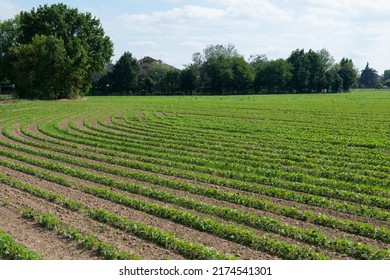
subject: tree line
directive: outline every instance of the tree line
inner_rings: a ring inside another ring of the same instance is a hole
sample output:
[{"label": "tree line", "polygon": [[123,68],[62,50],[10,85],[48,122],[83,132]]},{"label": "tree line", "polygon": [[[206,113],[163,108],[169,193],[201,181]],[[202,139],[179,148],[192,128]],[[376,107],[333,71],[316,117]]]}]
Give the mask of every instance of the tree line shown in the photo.
[{"label": "tree line", "polygon": [[290,56],[286,59],[268,60],[266,55],[254,55],[247,61],[231,44],[226,46],[220,45],[211,45],[204,49],[202,53],[194,53],[192,63],[180,70],[159,61],[153,62],[146,73],[141,73],[136,59],[128,52],[124,53],[115,65],[107,65],[105,73],[95,80],[94,89],[96,93],[143,94],[192,94],[196,93],[207,94],[238,94],[267,92],[268,93],[287,93],[295,92],[304,93],[349,91],[357,82],[357,72],[351,59],[343,58],[339,63],[335,63],[333,58],[326,49],[318,51],[298,49],[292,52]]},{"label": "tree line", "polygon": [[160,61],[151,63],[146,72],[141,72],[138,60],[129,52],[125,52],[114,65],[110,60],[113,54],[113,44],[101,25],[100,21],[89,13],[79,13],[77,9],[71,8],[63,4],[41,6],[28,12],[22,12],[13,18],[5,21],[0,21],[0,83],[16,84],[16,95],[21,98],[42,99],[74,98],[88,93],[97,94],[147,95],[202,94],[286,93],[347,92],[353,87],[365,87],[365,88],[390,86],[390,69],[381,77],[368,64],[358,77],[358,72],[351,59],[344,58],[337,62],[325,48],[319,51],[299,49],[295,50],[285,59],[270,60],[263,54],[251,56],[247,61],[237,50],[234,45],[209,45],[201,52],[193,54],[191,63],[181,69],[177,69]]}]

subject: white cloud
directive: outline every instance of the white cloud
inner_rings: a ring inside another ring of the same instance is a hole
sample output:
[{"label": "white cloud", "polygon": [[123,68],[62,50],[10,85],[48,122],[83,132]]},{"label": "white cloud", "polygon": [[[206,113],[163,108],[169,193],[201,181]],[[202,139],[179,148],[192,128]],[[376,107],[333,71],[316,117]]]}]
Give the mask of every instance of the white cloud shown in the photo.
[{"label": "white cloud", "polygon": [[164,28],[168,25],[172,28],[178,29],[191,25],[201,25],[210,24],[210,22],[215,22],[222,18],[226,12],[219,9],[188,5],[182,8],[175,8],[165,11],[154,12],[150,14],[128,14],[120,16],[119,19],[123,26],[131,30],[146,32],[160,32],[163,26]]},{"label": "white cloud", "polygon": [[192,41],[186,40],[188,41],[181,42],[180,45],[181,46],[192,49],[201,49],[205,47],[206,46],[202,43],[198,41]]},{"label": "white cloud", "polygon": [[293,12],[292,10],[286,10],[273,5],[270,1],[266,0],[216,0],[226,7],[226,11],[229,16],[238,17],[236,16],[250,17],[259,19],[280,20],[289,20],[292,18]]},{"label": "white cloud", "polygon": [[[318,50],[326,47],[338,61],[343,57],[352,58],[358,68],[363,68],[367,60],[372,61],[372,66],[377,68],[379,72],[390,67],[389,52],[386,47],[390,44],[388,35],[389,22],[386,15],[390,12],[390,1],[381,0],[377,1],[358,0],[354,1],[342,0],[285,0],[281,1],[271,0],[209,0],[198,1],[193,5],[182,5],[190,1],[181,1],[166,10],[121,15],[119,22],[126,30],[122,32],[123,36],[134,38],[145,44],[138,43],[131,45],[133,51],[139,56],[153,54],[178,67],[191,61],[192,53],[200,51],[206,46],[212,44],[235,44],[239,52],[246,56],[265,53],[270,59],[287,58],[294,49],[301,48]],[[160,45],[157,49],[155,44],[146,44],[152,41]],[[376,67],[374,61],[378,61]]]},{"label": "white cloud", "polygon": [[143,47],[152,48],[157,48],[161,46],[161,45],[153,41],[136,41],[132,42],[129,42],[128,45],[131,46]]},{"label": "white cloud", "polygon": [[390,11],[390,1],[386,0],[378,0],[374,1],[370,0],[306,0],[307,3],[317,6],[328,7],[334,9],[339,9],[343,11],[347,14],[353,12],[359,14],[364,13],[368,11],[373,11],[377,13],[386,13]]}]

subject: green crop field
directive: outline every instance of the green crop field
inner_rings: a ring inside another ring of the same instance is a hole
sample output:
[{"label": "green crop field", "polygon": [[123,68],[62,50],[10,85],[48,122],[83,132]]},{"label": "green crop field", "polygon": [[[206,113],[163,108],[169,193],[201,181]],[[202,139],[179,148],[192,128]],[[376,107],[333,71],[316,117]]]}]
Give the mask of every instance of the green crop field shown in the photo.
[{"label": "green crop field", "polygon": [[142,97],[90,97],[73,101],[0,101],[0,230],[8,241],[0,250],[0,258],[91,259],[390,259],[390,91],[356,91],[347,94]]}]

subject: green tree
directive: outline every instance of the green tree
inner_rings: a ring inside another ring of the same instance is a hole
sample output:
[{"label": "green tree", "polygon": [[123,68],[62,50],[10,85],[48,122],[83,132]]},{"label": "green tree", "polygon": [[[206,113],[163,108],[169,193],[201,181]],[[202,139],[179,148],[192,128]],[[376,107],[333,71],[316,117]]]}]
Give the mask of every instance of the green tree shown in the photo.
[{"label": "green tree", "polygon": [[141,74],[139,78],[138,86],[139,94],[144,95],[151,95],[155,86],[153,81],[149,76],[145,74]]},{"label": "green tree", "polygon": [[318,55],[323,68],[326,72],[331,70],[332,66],[334,65],[335,61],[334,57],[331,55],[327,49],[320,49],[322,50],[318,51],[317,52]]},{"label": "green tree", "polygon": [[334,64],[326,73],[326,79],[327,91],[329,92],[333,92],[335,93],[343,91],[343,79],[340,75],[340,69],[341,69],[339,64]]},{"label": "green tree", "polygon": [[113,67],[112,76],[113,90],[119,93],[125,94],[129,94],[137,90],[138,87],[139,67],[137,60],[132,55],[130,52],[125,52]]},{"label": "green tree", "polygon": [[153,62],[150,66],[146,75],[150,80],[154,87],[153,89],[159,93],[171,94],[178,89],[179,85],[179,77],[178,70],[172,66],[165,63],[159,62]]},{"label": "green tree", "polygon": [[282,58],[277,60],[269,61],[262,64],[262,66],[258,67],[256,73],[255,82],[255,87],[256,91],[264,89],[268,92],[280,92],[285,91],[288,84],[292,76],[291,69],[291,64]]},{"label": "green tree", "polygon": [[211,92],[219,94],[226,93],[230,92],[232,87],[233,79],[234,78],[232,69],[231,64],[231,58],[221,55],[217,57],[210,57],[204,64],[202,69],[204,72],[204,76],[206,76],[205,83],[205,87],[211,91]]},{"label": "green tree", "polygon": [[283,59],[276,59],[278,60],[273,60],[266,62],[260,67],[259,66],[256,72],[255,85],[255,89],[259,90],[263,88],[269,92],[280,92],[285,91],[288,84],[292,76],[291,71],[291,64]]},{"label": "green tree", "polygon": [[319,52],[314,52],[313,50],[309,50],[306,54],[303,49],[294,51],[287,60],[291,64],[291,68],[292,78],[290,84],[291,90],[298,92],[321,92],[326,86],[326,68],[330,65],[331,59],[327,51],[323,50]]},{"label": "green tree", "polygon": [[220,44],[216,44],[218,45],[210,45],[205,48],[203,52],[203,54],[204,60],[208,60],[212,58],[224,57],[228,58],[232,58],[236,56],[240,56],[237,50],[233,44],[229,44],[225,46]]},{"label": "green tree", "polygon": [[309,73],[307,88],[308,92],[321,92],[325,87],[326,89],[326,80],[325,75],[327,64],[325,57],[321,57],[318,52],[315,52],[311,50],[308,50],[310,51],[306,53],[306,62]]},{"label": "green tree", "polygon": [[287,60],[291,65],[291,69],[292,77],[290,81],[290,86],[293,91],[299,92],[303,92],[307,91],[308,88],[310,71],[308,67],[306,56],[304,49],[300,50],[298,49],[294,51],[293,51],[290,56]]},{"label": "green tree", "polygon": [[343,89],[344,93],[349,91],[351,87],[355,85],[357,81],[357,72],[351,59],[345,58],[343,58],[340,62],[339,64],[340,68],[338,72],[339,76],[343,79]]},{"label": "green tree", "polygon": [[178,92],[180,88],[180,80],[179,78],[180,74],[179,70],[175,69],[171,69],[173,70],[167,72],[164,77],[162,83],[163,81],[163,91],[168,94],[172,95]]},{"label": "green tree", "polygon": [[244,93],[253,88],[253,83],[255,75],[254,71],[250,64],[247,62],[245,60],[242,56],[236,56],[232,58],[232,65],[231,65],[233,73],[233,79],[232,83],[233,89],[237,94],[242,93]]},{"label": "green tree", "polygon": [[383,80],[385,81],[390,79],[390,70],[385,70],[383,76]]},{"label": "green tree", "polygon": [[367,62],[365,69],[361,71],[361,74],[359,79],[359,83],[360,87],[367,88],[375,88],[379,80],[379,77],[376,70],[372,68],[369,67],[369,63]]},{"label": "green tree", "polygon": [[[220,45],[211,45],[205,48],[202,53],[195,53],[193,56],[194,65],[197,67],[200,74],[200,85],[203,90],[208,92],[220,94],[223,93],[230,93],[238,87],[241,87],[247,82],[251,75],[243,75],[242,68],[243,64],[239,62],[241,59],[239,54],[234,45],[230,44],[226,46]],[[233,69],[233,62],[236,58],[235,69]],[[242,82],[238,81],[239,77],[244,78]],[[249,69],[245,65],[244,68]]]},{"label": "green tree", "polygon": [[11,68],[10,59],[10,54],[11,47],[16,46],[16,41],[18,33],[19,20],[17,16],[16,18],[10,20],[0,21],[0,82],[4,80],[10,79],[10,72]]},{"label": "green tree", "polygon": [[268,60],[267,56],[264,54],[258,54],[256,55],[251,55],[249,58],[249,63],[255,71],[260,65],[261,65],[267,62]]},{"label": "green tree", "polygon": [[180,78],[179,76],[180,82],[180,87],[182,91],[188,94],[192,94],[195,90],[197,86],[199,81],[199,71],[196,65],[192,64],[187,66],[180,72]]},{"label": "green tree", "polygon": [[[69,91],[66,98],[73,97],[84,94],[89,90],[93,73],[102,71],[105,64],[109,62],[113,51],[113,46],[108,36],[105,36],[104,31],[98,19],[94,17],[89,13],[79,13],[77,9],[70,8],[63,4],[54,4],[41,6],[28,12],[22,12],[15,18],[14,23],[16,26],[12,32],[16,31],[16,39],[12,45],[17,46],[25,45],[28,50],[28,45],[33,44],[33,40],[36,35],[46,36],[46,38],[56,38],[63,42],[63,47],[66,54],[66,59],[59,59],[55,61],[64,61],[63,69],[66,69],[66,74],[61,81]],[[16,61],[11,58],[8,65],[16,65],[24,62]],[[49,70],[32,68],[32,71],[46,71],[46,77],[49,77]],[[19,89],[18,94],[28,97],[25,93],[20,92],[22,88],[17,84]],[[13,76],[19,75],[12,67]],[[19,54],[20,58],[28,59],[27,57]],[[36,84],[43,83],[46,81],[36,81]],[[23,79],[17,76],[19,83]],[[30,48],[35,48],[38,46],[30,46]],[[39,76],[38,72],[35,76]]]},{"label": "green tree", "polygon": [[[63,41],[53,36],[36,35],[30,44],[25,44],[11,48],[11,52],[14,59],[12,63],[12,78],[18,86],[18,90],[19,96],[23,98],[42,99],[56,99],[75,96],[77,92],[78,75],[84,75],[81,68],[75,73],[70,72],[66,66],[69,60],[66,55],[66,52]],[[71,85],[68,80],[72,81]]]},{"label": "green tree", "polygon": [[108,94],[112,92],[113,90],[113,79],[112,74],[114,65],[113,65],[111,61],[108,63],[106,63],[103,71],[94,73],[92,76],[92,88],[90,92],[90,94],[97,95],[104,94]]}]

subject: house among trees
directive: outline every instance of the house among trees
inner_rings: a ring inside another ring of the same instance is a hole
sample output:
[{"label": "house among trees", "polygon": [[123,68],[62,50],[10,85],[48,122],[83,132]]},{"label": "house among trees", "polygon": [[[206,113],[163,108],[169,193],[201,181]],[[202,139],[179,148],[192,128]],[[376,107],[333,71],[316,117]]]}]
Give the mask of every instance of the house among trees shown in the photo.
[{"label": "house among trees", "polygon": [[161,60],[157,60],[151,57],[147,56],[145,56],[145,57],[139,60],[138,62],[140,66],[140,73],[142,74],[146,74],[148,72],[150,65],[154,62],[162,62]]}]

